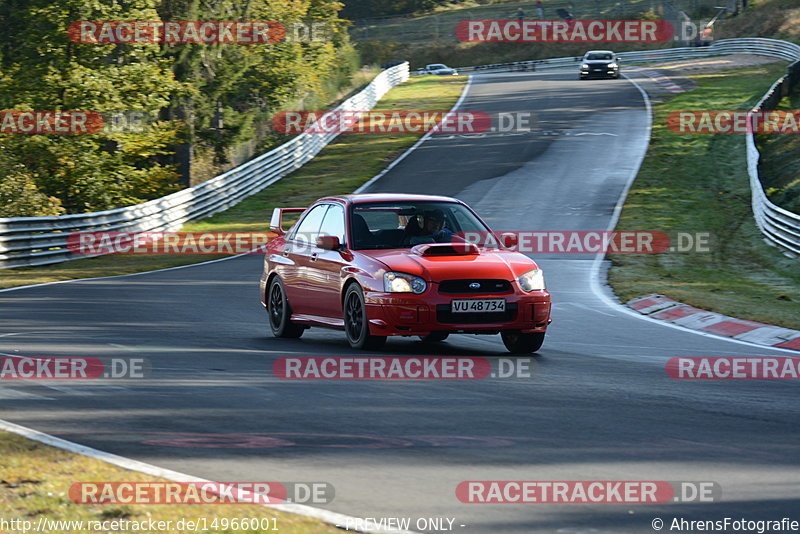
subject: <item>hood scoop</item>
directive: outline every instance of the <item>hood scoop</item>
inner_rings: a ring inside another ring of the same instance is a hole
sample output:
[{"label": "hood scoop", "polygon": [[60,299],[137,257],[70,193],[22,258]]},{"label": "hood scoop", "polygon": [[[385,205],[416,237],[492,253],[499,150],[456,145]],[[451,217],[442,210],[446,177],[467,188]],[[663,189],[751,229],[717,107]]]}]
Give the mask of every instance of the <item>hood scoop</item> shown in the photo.
[{"label": "hood scoop", "polygon": [[411,253],[425,257],[436,256],[452,256],[475,255],[479,255],[479,249],[475,244],[469,243],[438,243],[436,244],[422,244],[412,247],[410,251]]}]

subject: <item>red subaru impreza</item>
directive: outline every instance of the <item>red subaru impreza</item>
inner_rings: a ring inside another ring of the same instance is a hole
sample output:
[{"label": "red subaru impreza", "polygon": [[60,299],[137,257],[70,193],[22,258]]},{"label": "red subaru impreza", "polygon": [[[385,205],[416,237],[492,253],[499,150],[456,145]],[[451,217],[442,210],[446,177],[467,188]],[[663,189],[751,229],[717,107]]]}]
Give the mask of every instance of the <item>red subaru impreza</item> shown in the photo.
[{"label": "red subaru impreza", "polygon": [[[463,202],[449,197],[420,195],[369,194],[324,197],[308,208],[275,209],[270,228],[279,235],[267,244],[260,290],[262,302],[268,313],[271,330],[276,337],[297,338],[311,326],[343,329],[352,348],[378,349],[390,335],[419,336],[426,342],[443,341],[450,333],[499,334],[511,353],[533,353],[541,347],[550,318],[551,301],[541,271],[533,260],[500,244],[506,236],[495,236],[482,220]],[[284,212],[303,212],[296,224],[286,232],[281,227]],[[487,236],[492,239],[468,239],[464,236]]]}]

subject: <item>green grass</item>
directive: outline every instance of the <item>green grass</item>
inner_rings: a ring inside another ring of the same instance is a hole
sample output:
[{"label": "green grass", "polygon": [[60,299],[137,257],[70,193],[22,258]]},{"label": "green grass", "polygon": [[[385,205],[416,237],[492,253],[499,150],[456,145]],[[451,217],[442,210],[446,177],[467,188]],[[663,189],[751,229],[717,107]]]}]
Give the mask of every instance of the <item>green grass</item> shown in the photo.
[{"label": "green grass", "polygon": [[[266,232],[273,207],[305,206],[325,195],[350,193],[385,167],[415,142],[421,136],[417,134],[342,134],[303,167],[257,194],[246,199],[232,208],[208,218],[185,225],[181,231],[236,232]],[[0,271],[0,288],[81,278],[119,275],[190,264],[222,257],[209,255],[109,255],[100,257],[71,261],[50,266],[4,270]],[[449,110],[457,100],[466,82],[466,76],[443,77],[425,76],[415,78],[392,89],[375,108],[382,110]]]},{"label": "green grass", "polygon": [[[117,519],[132,521],[172,521],[173,527],[158,532],[182,534],[187,529],[177,530],[175,523],[181,519],[197,521],[203,518],[210,527],[214,519],[261,518],[270,522],[268,530],[210,529],[209,532],[232,532],[302,534],[320,534],[342,532],[338,529],[316,520],[273,510],[262,506],[249,504],[181,505],[112,504],[108,505],[86,505],[74,503],[69,496],[70,485],[79,482],[164,482],[164,480],[116,467],[106,463],[35,442],[7,432],[0,432],[0,519],[31,521],[35,527],[40,518],[57,521],[100,521]],[[38,532],[102,532],[88,529],[58,529],[50,528]]]},{"label": "green grass", "polygon": [[[475,2],[466,2],[441,6],[433,12],[410,17],[387,17],[357,21],[350,28],[351,39],[357,41],[429,42],[433,41],[456,42],[455,29],[459,21],[474,19],[494,19],[507,20],[516,18],[517,10],[521,8],[526,19],[538,19],[535,1],[510,0],[506,2],[497,2],[486,5],[480,5]],[[556,9],[565,8],[571,11],[574,16],[581,19],[631,19],[651,9],[651,3],[646,0],[625,0],[624,7],[618,2],[597,2],[593,0],[579,0],[563,1],[543,0],[544,19],[559,19]],[[699,0],[703,3],[711,3],[711,0]]]},{"label": "green grass", "polygon": [[796,0],[752,0],[748,10],[741,16],[720,19],[715,26],[715,38],[722,39],[740,37],[766,37],[791,41],[800,44],[800,6]]},{"label": "green grass", "polygon": [[800,329],[800,270],[796,259],[787,258],[777,249],[765,244],[752,216],[743,134],[694,135],[674,133],[665,128],[668,112],[682,110],[726,110],[751,108],[783,71],[783,65],[772,65],[761,68],[692,76],[700,87],[656,106],[651,143],[645,160],[626,201],[617,230],[663,230],[673,235],[677,232],[711,232],[714,242],[711,253],[671,253],[647,255],[614,255],[608,281],[622,301],[652,293],[660,293],[697,307],[741,318]]},{"label": "green grass", "polygon": [[[461,20],[514,19],[517,8],[522,8],[526,19],[536,18],[535,4],[531,2],[513,2],[480,7],[460,7],[412,18],[395,18],[380,20],[368,25],[354,24],[350,30],[351,38],[355,41],[365,64],[381,64],[392,61],[409,61],[413,70],[430,63],[444,63],[453,67],[459,67],[567,56],[582,56],[591,46],[586,43],[480,43],[458,42],[455,30]],[[634,5],[628,1],[625,16],[621,14],[619,3],[596,3],[592,0],[575,0],[575,13],[579,19],[636,19],[651,8],[651,3],[644,1]],[[671,47],[676,45],[670,42],[649,44],[639,43],[617,43],[613,45],[617,52]],[[545,19],[559,19],[554,9],[567,7],[566,2],[550,2],[544,0]]]}]

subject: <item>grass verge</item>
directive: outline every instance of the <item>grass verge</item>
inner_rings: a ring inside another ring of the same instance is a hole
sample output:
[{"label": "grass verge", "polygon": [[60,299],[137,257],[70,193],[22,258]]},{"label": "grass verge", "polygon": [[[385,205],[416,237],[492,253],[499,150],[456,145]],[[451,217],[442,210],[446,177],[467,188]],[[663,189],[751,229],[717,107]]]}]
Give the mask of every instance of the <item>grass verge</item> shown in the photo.
[{"label": "grass verge", "polygon": [[[210,527],[215,519],[222,521],[237,518],[258,518],[266,529],[209,528],[210,532],[244,532],[255,533],[280,532],[286,534],[320,534],[342,532],[317,520],[276,511],[259,505],[245,504],[185,505],[84,505],[74,503],[69,497],[70,486],[77,482],[165,482],[160,479],[123,469],[106,463],[35,442],[7,432],[0,431],[0,518],[7,522],[15,520],[30,521],[34,529],[42,517],[49,521],[83,521],[82,528],[77,525],[51,524],[37,532],[106,532],[107,530],[91,528],[89,522],[121,520],[145,522],[171,521],[171,528],[159,529],[158,533],[186,533],[186,528],[178,529],[177,522],[182,519],[188,521],[204,521]],[[137,529],[122,529],[118,532],[135,532]],[[24,531],[11,525],[10,531]],[[150,531],[146,528],[138,531]]]},{"label": "grass verge", "polygon": [[[293,173],[233,207],[213,216],[184,226],[182,232],[267,232],[272,207],[306,206],[322,196],[349,193],[375,175],[419,139],[420,134],[342,134],[322,150],[315,158]],[[50,266],[14,269],[0,271],[0,288],[4,288],[81,278],[120,275],[191,264],[223,257],[211,255],[112,255],[71,261]],[[466,76],[439,77],[435,76],[421,76],[395,87],[382,99],[377,107],[382,110],[416,110],[421,111],[448,110],[455,104],[466,82]]]},{"label": "grass verge", "polygon": [[660,293],[697,307],[736,317],[800,329],[800,272],[796,259],[787,258],[777,249],[765,243],[752,218],[745,152],[745,136],[741,134],[681,134],[668,131],[665,118],[670,111],[747,109],[753,106],[783,72],[784,66],[779,64],[750,69],[691,76],[699,85],[697,89],[656,105],[651,143],[646,157],[626,201],[617,230],[663,230],[673,235],[677,232],[711,232],[713,245],[710,252],[675,253],[613,256],[608,280],[621,301],[653,293]]}]

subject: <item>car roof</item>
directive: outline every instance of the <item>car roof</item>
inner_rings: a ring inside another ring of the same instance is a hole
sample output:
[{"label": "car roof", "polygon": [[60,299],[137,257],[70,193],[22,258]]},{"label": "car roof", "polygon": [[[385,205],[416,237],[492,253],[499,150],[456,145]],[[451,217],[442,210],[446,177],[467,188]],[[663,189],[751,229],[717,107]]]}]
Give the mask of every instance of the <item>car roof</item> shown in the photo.
[{"label": "car roof", "polygon": [[317,202],[326,201],[335,201],[350,204],[369,202],[396,201],[437,201],[461,203],[462,202],[452,197],[433,195],[411,194],[387,193],[376,193],[374,194],[351,194],[325,197],[318,200]]},{"label": "car roof", "polygon": [[612,54],[616,53],[610,50],[590,50],[585,53],[585,55],[592,53],[608,53]]}]

